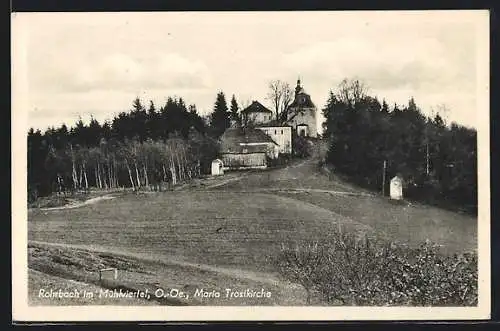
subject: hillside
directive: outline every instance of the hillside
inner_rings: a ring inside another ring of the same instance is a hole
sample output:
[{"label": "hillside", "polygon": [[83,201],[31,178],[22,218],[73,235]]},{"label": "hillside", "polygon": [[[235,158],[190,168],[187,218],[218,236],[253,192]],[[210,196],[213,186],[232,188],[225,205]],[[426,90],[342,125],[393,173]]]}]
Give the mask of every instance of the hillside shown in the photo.
[{"label": "hillside", "polygon": [[250,174],[243,176],[239,181],[232,181],[225,185],[219,186],[217,190],[230,190],[250,192],[264,192],[289,198],[328,210],[347,219],[353,220],[371,228],[379,234],[390,240],[416,245],[428,240],[441,244],[445,251],[451,253],[471,250],[475,250],[477,246],[477,219],[467,214],[457,213],[435,207],[408,201],[398,202],[383,197],[376,192],[372,192],[345,181],[336,175],[319,168],[318,163],[323,158],[326,151],[326,145],[322,141],[314,145],[312,158],[297,162],[285,168]]},{"label": "hillside", "polygon": [[[270,288],[276,295],[265,304],[285,305],[304,301],[303,295],[296,291],[289,292],[290,284],[279,280],[272,262],[281,245],[326,240],[340,226],[348,231],[376,234],[391,240],[417,245],[428,239],[442,245],[447,253],[475,250],[477,243],[477,220],[469,216],[457,214],[432,207],[393,202],[328,175],[318,169],[317,163],[321,156],[319,147],[312,158],[294,163],[287,167],[257,172],[231,173],[173,191],[137,194],[133,193],[115,193],[113,199],[105,199],[68,208],[30,210],[28,223],[29,255],[29,267],[50,277],[76,280],[96,286],[96,255],[111,254],[112,260],[98,259],[99,265],[119,267],[122,280],[131,288],[180,287],[192,290],[198,287],[221,289],[228,286]],[[40,283],[40,273],[29,281]],[[138,266],[138,271],[126,269],[132,264]],[[204,304],[228,304],[224,300]],[[230,304],[249,304],[241,300]],[[55,256],[67,256],[62,261]],[[90,253],[93,258],[82,258]]]}]

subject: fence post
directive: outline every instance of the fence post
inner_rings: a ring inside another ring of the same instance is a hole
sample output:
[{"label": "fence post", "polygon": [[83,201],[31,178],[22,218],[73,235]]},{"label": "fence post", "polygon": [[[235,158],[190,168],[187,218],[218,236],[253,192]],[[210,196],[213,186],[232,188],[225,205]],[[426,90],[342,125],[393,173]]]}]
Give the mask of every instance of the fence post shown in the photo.
[{"label": "fence post", "polygon": [[386,174],[386,170],[387,162],[388,161],[384,160],[383,167],[383,174],[382,191],[382,196],[385,196],[385,190]]}]

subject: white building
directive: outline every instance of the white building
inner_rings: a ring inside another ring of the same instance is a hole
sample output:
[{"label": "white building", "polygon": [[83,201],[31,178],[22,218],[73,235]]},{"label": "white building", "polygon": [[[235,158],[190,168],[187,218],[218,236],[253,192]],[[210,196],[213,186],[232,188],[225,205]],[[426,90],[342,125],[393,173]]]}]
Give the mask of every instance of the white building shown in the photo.
[{"label": "white building", "polygon": [[279,147],[279,153],[286,154],[292,154],[292,130],[291,126],[270,126],[264,125],[263,126],[259,126],[255,127],[268,135],[275,142],[276,142]]},{"label": "white building", "polygon": [[[271,139],[278,147],[276,153],[287,154],[292,154],[292,127],[288,125],[278,125],[273,119],[273,112],[257,101],[253,101],[251,105],[243,110],[242,111],[243,127],[254,128],[261,131],[271,138]],[[272,157],[274,158],[278,156],[277,155]]]},{"label": "white building", "polygon": [[270,137],[279,147],[279,153],[284,154],[291,154],[293,149],[292,142],[293,131],[295,130],[296,134],[300,136],[316,138],[318,136],[317,123],[317,111],[316,107],[312,101],[310,95],[306,93],[301,84],[298,79],[293,102],[289,105],[287,110],[288,118],[285,123],[278,123],[273,118],[273,112],[257,101],[253,101],[250,106],[241,111],[243,127],[252,127],[260,130]]},{"label": "white building", "polygon": [[211,166],[211,174],[215,176],[218,175],[223,175],[224,173],[223,168],[223,164],[222,160],[218,159],[216,159],[212,161]]},{"label": "white building", "polygon": [[253,169],[261,169],[267,167],[267,158],[276,159],[279,154],[279,146],[273,139],[260,130],[249,128],[228,128],[220,138],[221,148],[221,156],[224,170]]},{"label": "white building", "polygon": [[271,121],[273,117],[273,112],[267,108],[257,101],[253,101],[251,105],[241,111],[243,124],[246,126],[250,126],[267,123]]}]

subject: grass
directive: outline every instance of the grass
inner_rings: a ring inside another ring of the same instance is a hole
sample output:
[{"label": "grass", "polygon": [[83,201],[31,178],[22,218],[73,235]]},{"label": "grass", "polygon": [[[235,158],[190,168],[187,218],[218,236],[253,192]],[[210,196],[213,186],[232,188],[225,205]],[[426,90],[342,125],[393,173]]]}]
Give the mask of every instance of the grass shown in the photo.
[{"label": "grass", "polygon": [[[417,246],[427,239],[443,245],[444,251],[449,253],[475,249],[477,242],[477,218],[427,206],[393,202],[384,198],[346,195],[314,191],[286,192],[286,188],[315,189],[350,192],[365,192],[348,183],[337,180],[328,181],[328,176],[317,171],[316,163],[311,160],[296,163],[287,168],[245,173],[240,180],[232,180],[221,186],[216,184],[241,176],[236,173],[203,182],[181,190],[144,194],[122,193],[113,200],[106,200],[72,209],[50,210],[30,209],[28,216],[28,240],[33,241],[79,245],[95,253],[91,254],[73,246],[60,251],[45,248],[31,249],[29,266],[52,277],[75,279],[85,283],[93,283],[96,271],[89,267],[93,265],[118,266],[130,286],[160,286],[223,288],[228,286],[255,287],[266,286],[276,292],[270,304],[286,305],[293,303],[303,304],[304,297],[288,284],[275,285],[255,279],[249,280],[248,276],[254,272],[269,280],[277,274],[272,259],[278,255],[283,244],[328,240],[341,224],[349,232],[376,233],[387,239]],[[99,254],[99,250],[113,252],[111,259]],[[169,263],[174,260],[190,262],[182,264]],[[272,192],[267,189],[284,189],[280,192]],[[221,268],[229,268],[231,272],[221,272]],[[208,192],[203,187],[212,187]],[[40,282],[35,276],[34,283]]]},{"label": "grass", "polygon": [[355,223],[331,212],[306,203],[298,203],[293,199],[267,194],[257,194],[222,192],[165,192],[163,193],[141,195],[129,194],[113,200],[104,201],[76,209],[48,211],[34,210],[29,214],[29,240],[75,244],[96,245],[118,248],[134,252],[171,256],[182,259],[221,266],[235,266],[259,270],[270,270],[270,264],[266,261],[278,251],[280,242],[291,242],[324,236],[339,223],[345,223],[352,229],[366,230],[364,226]]},{"label": "grass", "polygon": [[87,192],[79,191],[71,193],[72,192],[68,192],[60,194],[54,193],[48,196],[38,198],[36,201],[27,203],[29,208],[45,208],[60,207],[72,204],[83,202],[89,199],[107,195],[113,192],[121,192],[117,189],[113,190],[106,190],[92,189]]},{"label": "grass", "polygon": [[311,239],[327,238],[339,223],[354,231],[374,231],[384,234],[390,239],[417,245],[427,239],[443,245],[451,251],[473,250],[476,245],[476,219],[429,206],[397,204],[382,198],[364,197],[312,192],[267,194],[250,192],[260,185],[260,180],[252,183],[252,179],[270,176],[271,182],[289,186],[302,187],[291,179],[302,172],[312,174],[319,182],[322,178],[304,167],[312,166],[306,164],[289,170],[284,169],[255,173],[245,177],[248,192],[231,192],[227,189],[213,192],[177,191],[137,195],[125,194],[118,198],[70,210],[43,211],[35,209],[29,212],[28,235],[29,240],[105,246],[147,254],[158,254],[203,263],[263,271],[271,270],[268,261],[278,250],[279,243],[289,243]]},{"label": "grass", "polygon": [[450,253],[477,250],[477,219],[466,214],[459,214],[431,206],[394,201],[380,197],[352,196],[337,194],[328,194],[311,192],[306,194],[302,193],[280,193],[280,195],[292,197],[298,200],[311,203],[357,221],[370,227],[380,235],[388,240],[409,244],[415,247],[428,240],[442,245],[443,252]]},{"label": "grass", "polygon": [[395,201],[372,194],[372,196],[355,196],[312,191],[308,192],[287,192],[287,189],[318,189],[334,191],[360,193],[371,193],[366,190],[344,181],[336,176],[319,171],[316,161],[312,159],[292,166],[288,168],[252,174],[238,181],[217,189],[222,190],[255,191],[283,189],[281,192],[272,192],[281,196],[296,200],[299,206],[304,202],[332,212],[344,219],[349,219],[369,227],[390,241],[397,241],[417,246],[428,239],[432,241],[443,245],[443,251],[451,253],[467,250],[475,250],[477,246],[477,217],[467,214],[454,212],[432,206],[421,204]]},{"label": "grass", "polygon": [[[78,247],[61,244],[30,243],[28,248],[30,272],[29,284],[30,304],[71,305],[85,304],[114,305],[149,305],[153,304],[168,305],[278,305],[303,304],[302,289],[289,285],[279,286],[270,279],[263,281],[237,276],[194,264],[178,264],[156,257],[135,255],[124,252],[116,253],[104,250]],[[272,297],[267,299],[245,298],[205,298],[195,297],[196,289],[215,290],[223,293],[227,287],[238,290],[251,289],[258,290],[262,288],[272,293]],[[121,289],[125,291],[148,291],[150,295],[148,300],[133,298],[124,299],[100,298],[96,295],[102,289]],[[90,291],[96,293],[93,299],[87,299],[82,296],[76,299],[42,298],[38,296],[40,289],[58,291],[58,289],[69,291]],[[190,295],[186,299],[154,297],[154,292],[160,288],[167,292],[171,289],[176,289]],[[119,275],[116,280],[106,277],[103,281],[99,280],[98,269],[116,267]]]}]

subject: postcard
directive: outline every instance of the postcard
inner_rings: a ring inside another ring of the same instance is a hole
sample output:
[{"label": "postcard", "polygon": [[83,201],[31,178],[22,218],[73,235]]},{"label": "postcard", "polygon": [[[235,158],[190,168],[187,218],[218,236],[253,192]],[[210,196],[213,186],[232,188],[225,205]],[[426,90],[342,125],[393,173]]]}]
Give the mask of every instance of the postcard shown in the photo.
[{"label": "postcard", "polygon": [[158,321],[437,320],[477,320],[490,318],[489,12],[485,10],[349,11],[12,13],[12,219],[13,319],[17,321]]}]

